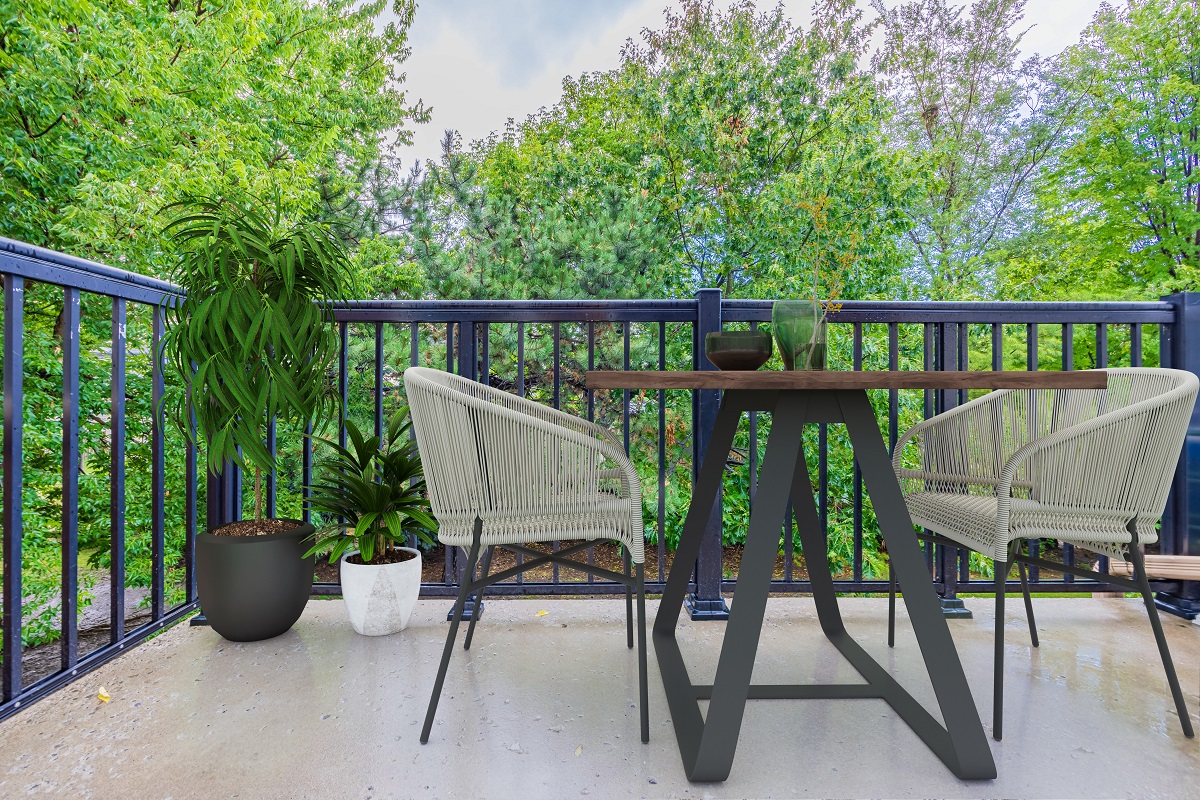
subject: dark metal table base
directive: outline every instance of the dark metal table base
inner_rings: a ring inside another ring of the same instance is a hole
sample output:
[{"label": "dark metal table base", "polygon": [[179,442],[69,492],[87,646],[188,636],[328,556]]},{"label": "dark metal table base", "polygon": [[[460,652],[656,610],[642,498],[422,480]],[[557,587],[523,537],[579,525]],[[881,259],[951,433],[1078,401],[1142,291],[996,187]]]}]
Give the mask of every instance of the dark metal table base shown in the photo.
[{"label": "dark metal table base", "polygon": [[[726,391],[702,467],[653,629],[654,644],[686,773],[691,781],[724,781],[731,770],[746,704],[748,699],[884,699],[956,776],[963,779],[994,779],[995,763],[935,593],[869,400],[864,391],[742,391]],[[850,637],[841,620],[803,449],[803,426],[812,422],[845,422],[876,513],[895,575],[902,585],[915,588],[902,595],[943,717],[944,727]],[[689,579],[741,414],[751,410],[774,412],[739,573],[735,595],[713,685],[693,685],[674,635]],[[780,525],[791,497],[823,632],[867,682],[833,685],[751,685],[750,681],[778,547]],[[702,717],[697,699],[710,699],[707,718]]]}]

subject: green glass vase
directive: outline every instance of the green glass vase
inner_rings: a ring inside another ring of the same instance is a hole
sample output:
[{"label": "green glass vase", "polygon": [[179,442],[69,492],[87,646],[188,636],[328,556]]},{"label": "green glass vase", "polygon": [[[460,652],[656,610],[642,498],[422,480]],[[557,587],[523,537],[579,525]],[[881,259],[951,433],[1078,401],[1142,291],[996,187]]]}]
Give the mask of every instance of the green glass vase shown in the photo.
[{"label": "green glass vase", "polygon": [[772,331],[786,370],[824,370],[826,359],[826,326],[823,306],[819,301],[797,300],[781,300],[775,302],[772,309]]}]

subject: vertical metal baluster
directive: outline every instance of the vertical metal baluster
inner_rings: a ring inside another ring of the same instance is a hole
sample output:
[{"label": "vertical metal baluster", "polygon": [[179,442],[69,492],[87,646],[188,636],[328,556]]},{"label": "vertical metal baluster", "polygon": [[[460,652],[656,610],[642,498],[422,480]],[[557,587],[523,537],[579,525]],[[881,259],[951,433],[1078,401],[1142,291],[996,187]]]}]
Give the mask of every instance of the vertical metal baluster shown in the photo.
[{"label": "vertical metal baluster", "polygon": [[419,324],[415,322],[410,324],[410,366],[419,366]]},{"label": "vertical metal baluster", "polygon": [[306,420],[305,435],[302,450],[302,521],[307,524],[312,522],[312,512],[310,503],[311,495],[310,487],[312,483],[313,449],[311,437],[313,433],[313,425],[311,420]]},{"label": "vertical metal baluster", "polygon": [[[276,517],[277,483],[277,470],[273,467],[266,476],[265,518],[272,518]],[[273,415],[267,424],[266,448],[273,457],[277,454],[277,419]]]},{"label": "vertical metal baluster", "polygon": [[[968,323],[959,323],[957,331],[958,344],[957,363],[958,370],[965,371],[969,369],[969,338],[968,340],[969,327]],[[960,389],[958,401],[959,405],[965,404],[969,398],[967,389]]]},{"label": "vertical metal baluster", "polygon": [[151,529],[152,539],[152,575],[151,598],[152,620],[162,619],[165,608],[165,459],[164,434],[160,421],[165,391],[162,346],[164,331],[164,321],[161,307],[155,306],[152,310],[152,435]]},{"label": "vertical metal baluster", "polygon": [[[665,581],[665,495],[667,487],[665,433],[666,429],[665,414],[665,390],[661,389],[658,392],[658,483],[657,526],[658,580]],[[666,369],[666,322],[659,321],[659,352],[658,367],[661,372]]]},{"label": "vertical metal baluster", "polygon": [[[560,409],[561,393],[561,344],[560,335],[561,327],[558,321],[552,323],[553,351],[553,408]],[[553,566],[553,583],[557,586],[560,582],[560,568],[556,562]],[[557,553],[560,549],[559,540],[555,539],[552,543],[552,552]]]},{"label": "vertical metal baluster", "polygon": [[[898,390],[889,390],[889,453],[893,453],[898,437]],[[888,371],[895,372],[899,370],[898,323],[888,323]]]},{"label": "vertical metal baluster", "polygon": [[22,554],[23,524],[22,496],[23,480],[23,404],[24,278],[9,274],[3,277],[4,307],[4,354],[3,377],[4,427],[3,456],[3,629],[1,699],[5,702],[11,701],[22,692],[22,638],[23,616]]},{"label": "vertical metal baluster", "polygon": [[1143,350],[1142,337],[1142,323],[1130,323],[1130,367],[1141,367],[1143,363],[1142,348]]},{"label": "vertical metal baluster", "polygon": [[479,382],[490,386],[490,322],[484,322],[480,324],[482,347],[480,355],[480,367]]},{"label": "vertical metal baluster", "polygon": [[1038,357],[1038,323],[1028,323],[1026,326],[1027,332],[1027,352],[1026,357],[1027,367],[1027,371],[1037,371],[1039,366]]},{"label": "vertical metal baluster", "polygon": [[[628,456],[630,450],[630,404],[631,394],[630,390],[626,389],[622,391],[622,417],[624,450]],[[630,368],[630,339],[632,323],[627,321],[623,326],[623,369],[627,372]]]},{"label": "vertical metal baluster", "polygon": [[522,397],[526,396],[525,365],[525,359],[524,355],[525,345],[525,323],[518,323],[518,381],[518,395]]},{"label": "vertical metal baluster", "polygon": [[[1073,333],[1073,323],[1063,323],[1061,327],[1062,331],[1062,367],[1064,371],[1074,370]],[[1075,555],[1074,546],[1069,543],[1063,543],[1063,556],[1065,564],[1073,566],[1075,562]],[[1063,573],[1063,579],[1066,584],[1075,582],[1075,576],[1069,573]]]},{"label": "vertical metal baluster", "polygon": [[79,357],[80,297],[78,289],[64,288],[61,340],[63,358],[62,399],[62,433],[61,590],[61,670],[71,669],[78,660],[78,552],[79,400]]},{"label": "vertical metal baluster", "polygon": [[[183,555],[184,565],[184,582],[185,602],[191,602],[197,598],[195,567],[195,546],[197,530],[197,515],[198,457],[196,444],[197,426],[193,403],[192,384],[190,378],[186,385],[185,402],[188,410],[189,426],[189,436],[185,446],[185,538]],[[123,594],[123,580],[121,585]]]},{"label": "vertical metal baluster", "polygon": [[552,325],[553,349],[553,407],[557,409],[560,408],[561,398],[561,343],[560,334],[561,326],[559,322],[554,322]]},{"label": "vertical metal baluster", "polygon": [[126,300],[114,297],[112,304],[110,381],[110,641],[113,645],[125,637],[124,617],[126,505],[125,486],[126,411],[125,406],[126,384],[126,331],[127,317]]},{"label": "vertical metal baluster", "polygon": [[[444,564],[443,583],[450,585],[457,585],[458,579],[455,567],[455,548],[447,545],[444,550]],[[446,322],[446,372],[454,373],[454,355],[455,351],[454,328],[455,322]]]},{"label": "vertical metal baluster", "polygon": [[[587,324],[587,344],[588,372],[595,369],[595,322],[590,320]],[[594,421],[595,400],[594,399],[594,389],[588,388],[585,390],[587,403],[587,417],[589,421]]]},{"label": "vertical metal baluster", "polygon": [[[525,359],[524,355],[525,345],[525,322],[518,323],[517,360],[518,376],[517,381],[518,395],[522,397],[526,396],[525,373]],[[519,586],[524,583],[524,573],[518,573],[516,576],[516,582]],[[523,555],[520,553],[516,553],[516,565],[520,567],[523,563]]]},{"label": "vertical metal baluster", "polygon": [[375,330],[374,348],[375,352],[374,363],[374,413],[375,435],[382,441],[384,427],[383,412],[383,375],[384,353],[384,326],[382,322],[376,322]]},{"label": "vertical metal baluster", "polygon": [[1106,323],[1098,323],[1096,327],[1096,368],[1101,369],[1107,368],[1108,364],[1108,332]]},{"label": "vertical metal baluster", "polygon": [[348,400],[348,326],[347,322],[340,322],[339,327],[340,346],[339,359],[338,388],[340,404],[338,430],[338,442],[344,448],[347,442],[347,434],[345,422],[349,415]]},{"label": "vertical metal baluster", "polygon": [[[863,488],[861,471],[856,456],[853,461],[853,580],[861,583],[863,574]],[[853,371],[862,371],[863,355],[862,323],[853,323]]]},{"label": "vertical metal baluster", "polygon": [[[924,323],[923,330],[923,371],[930,371],[934,370],[934,353],[935,325],[931,323]],[[923,418],[928,419],[935,415],[935,392],[926,388],[923,392],[924,397],[923,410]],[[927,567],[932,575],[934,568],[934,545],[924,541],[923,546]]]},{"label": "vertical metal baluster", "polygon": [[995,371],[1002,371],[1004,367],[1003,362],[1003,333],[1002,326],[997,323],[991,323],[991,369]]}]

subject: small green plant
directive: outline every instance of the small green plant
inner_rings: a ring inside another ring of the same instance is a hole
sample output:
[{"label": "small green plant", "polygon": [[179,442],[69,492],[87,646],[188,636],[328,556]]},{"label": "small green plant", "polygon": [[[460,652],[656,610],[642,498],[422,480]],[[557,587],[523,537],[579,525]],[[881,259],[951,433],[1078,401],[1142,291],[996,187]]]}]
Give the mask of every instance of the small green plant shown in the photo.
[{"label": "small green plant", "polygon": [[312,437],[330,449],[316,464],[318,479],[311,487],[310,508],[325,515],[326,522],[315,532],[316,542],[306,555],[328,552],[330,563],[336,563],[347,551],[358,550],[365,563],[382,562],[393,548],[406,543],[410,535],[431,546],[437,524],[430,514],[422,467],[415,441],[411,437],[411,420],[405,405],[389,421],[384,442],[378,437],[367,438],[349,419],[344,423],[352,450],[323,437]]}]

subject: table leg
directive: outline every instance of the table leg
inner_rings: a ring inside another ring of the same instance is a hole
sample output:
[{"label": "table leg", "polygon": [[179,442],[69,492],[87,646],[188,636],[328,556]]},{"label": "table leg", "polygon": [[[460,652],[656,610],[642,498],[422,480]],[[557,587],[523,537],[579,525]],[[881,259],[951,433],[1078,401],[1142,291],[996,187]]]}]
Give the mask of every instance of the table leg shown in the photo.
[{"label": "table leg", "polygon": [[[851,652],[862,649],[847,636],[834,642],[866,678],[883,689],[890,704],[958,777],[965,779],[987,779],[996,777],[996,767],[954,644],[927,574],[918,541],[867,395],[862,391],[838,391],[837,398],[897,579],[905,589],[903,597],[946,727],[939,725],[863,651],[862,655],[874,668],[851,656],[843,642],[852,644]],[[821,593],[832,595],[832,582]],[[816,574],[809,560],[810,577]],[[823,616],[822,627],[830,633]],[[814,595],[818,584],[814,576]]]}]

